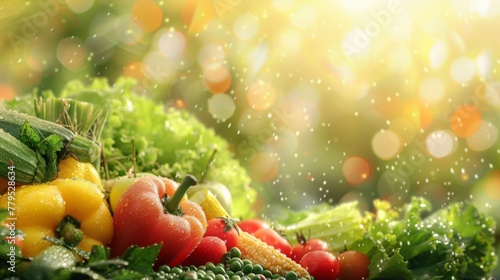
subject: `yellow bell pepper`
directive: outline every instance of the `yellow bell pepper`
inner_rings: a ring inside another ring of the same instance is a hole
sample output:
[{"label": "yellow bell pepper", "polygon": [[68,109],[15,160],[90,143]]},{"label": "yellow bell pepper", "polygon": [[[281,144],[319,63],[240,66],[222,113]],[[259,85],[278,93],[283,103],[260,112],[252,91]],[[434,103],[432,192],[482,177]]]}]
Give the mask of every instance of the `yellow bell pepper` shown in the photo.
[{"label": "yellow bell pepper", "polygon": [[59,170],[56,178],[66,178],[70,179],[77,178],[84,179],[91,182],[96,183],[102,192],[103,189],[102,182],[98,172],[94,166],[91,163],[78,161],[72,157],[68,157],[60,161],[58,166]]},{"label": "yellow bell pepper", "polygon": [[[41,184],[27,185],[17,188],[15,196],[15,206],[16,227],[24,232],[26,236],[23,242],[22,250],[23,256],[33,257],[53,244],[43,239],[45,236],[60,238],[65,238],[56,229],[63,219],[69,215],[80,223],[78,231],[83,234],[82,239],[77,241],[79,250],[90,251],[93,245],[104,245],[111,241],[113,234],[113,223],[111,214],[103,193],[98,185],[87,180],[76,178],[60,178],[53,181]],[[6,208],[8,203],[8,197],[5,195],[0,198],[0,207]]]}]

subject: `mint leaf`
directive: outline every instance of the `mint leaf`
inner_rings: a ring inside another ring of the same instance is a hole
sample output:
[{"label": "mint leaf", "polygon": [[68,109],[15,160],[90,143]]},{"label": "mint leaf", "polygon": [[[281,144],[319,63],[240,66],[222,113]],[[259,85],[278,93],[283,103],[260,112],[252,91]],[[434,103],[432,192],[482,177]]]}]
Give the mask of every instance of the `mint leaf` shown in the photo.
[{"label": "mint leaf", "polygon": [[38,150],[38,147],[42,140],[40,133],[34,128],[33,128],[29,122],[26,121],[22,124],[19,135],[19,140],[24,144],[33,150]]},{"label": "mint leaf", "polygon": [[152,272],[153,266],[156,260],[161,248],[161,244],[157,244],[146,247],[142,247],[132,246],[127,249],[122,255],[122,259],[129,263],[127,269],[135,271],[142,273],[147,274]]},{"label": "mint leaf", "polygon": [[47,137],[39,144],[38,148],[40,152],[45,158],[47,167],[46,168],[46,180],[52,180],[57,176],[58,170],[59,159],[57,153],[62,150],[63,146],[63,139],[60,135],[52,134]]}]

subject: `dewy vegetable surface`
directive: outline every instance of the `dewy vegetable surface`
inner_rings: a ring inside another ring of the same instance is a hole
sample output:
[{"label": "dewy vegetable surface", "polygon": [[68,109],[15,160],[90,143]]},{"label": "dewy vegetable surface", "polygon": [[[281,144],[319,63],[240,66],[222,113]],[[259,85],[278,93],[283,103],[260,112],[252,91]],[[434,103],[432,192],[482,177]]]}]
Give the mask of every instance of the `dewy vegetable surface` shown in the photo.
[{"label": "dewy vegetable surface", "polygon": [[[135,81],[127,79],[119,79],[111,87],[105,79],[96,78],[89,86],[77,81],[69,81],[62,91],[57,93],[46,91],[37,94],[47,97],[55,96],[67,98],[72,98],[94,104],[103,104],[111,110],[102,131],[101,137],[108,173],[101,175],[103,179],[111,179],[126,175],[133,166],[132,155],[132,139],[135,143],[137,172],[147,172],[172,178],[179,181],[187,174],[192,174],[198,178],[202,178],[202,174],[206,171],[205,181],[217,181],[228,187],[232,196],[233,210],[231,214],[240,218],[255,215],[247,205],[255,202],[257,193],[250,185],[251,181],[247,172],[234,157],[229,147],[229,143],[203,124],[187,111],[181,109],[167,108],[146,97],[141,96],[132,90]],[[33,96],[25,95],[4,104],[8,108],[34,115]],[[214,150],[218,151],[207,171],[207,165]]]},{"label": "dewy vegetable surface", "polygon": [[188,200],[185,193],[190,186],[197,183],[193,176],[187,176],[180,185],[173,181],[165,178],[161,179],[155,176],[143,176],[134,183],[122,196],[113,215],[114,235],[111,245],[111,255],[118,256],[123,254],[130,245],[147,246],[153,244],[163,244],[156,263],[158,264],[178,265],[191,254],[202,239],[207,226],[207,220],[201,207],[197,204]]},{"label": "dewy vegetable surface", "polygon": [[[107,244],[113,236],[112,218],[103,194],[97,185],[87,180],[75,178],[70,179],[62,178],[47,183],[23,186],[16,190],[16,208],[15,215],[17,228],[25,233],[22,250],[23,255],[27,257],[33,257],[53,244],[43,239],[46,237],[67,238],[56,233],[56,229],[66,216],[71,216],[80,223],[79,227],[84,234],[77,244],[80,249],[90,251],[93,245],[100,245]],[[3,195],[0,199],[0,207],[7,208],[9,196]]]},{"label": "dewy vegetable surface", "polygon": [[[101,173],[90,163],[81,162],[72,157],[59,161],[57,179],[46,183],[19,185],[0,197],[0,208],[7,208],[10,196],[16,199],[16,230],[12,231],[6,226],[0,227],[0,252],[11,252],[20,272],[20,279],[30,279],[29,275],[50,275],[54,279],[68,279],[81,276],[94,279],[139,279],[143,278],[164,279],[211,279],[228,279],[234,276],[273,279],[309,279],[315,270],[306,268],[250,233],[240,232],[236,247],[226,248],[228,253],[220,263],[186,267],[179,264],[195,251],[206,230],[208,219],[231,216],[245,220],[255,214],[251,207],[257,193],[248,186],[250,181],[243,170],[231,156],[228,145],[186,112],[175,108],[167,110],[151,101],[132,92],[130,80],[121,80],[112,88],[104,80],[97,80],[88,88],[79,83],[69,83],[61,95],[81,98],[89,102],[102,102],[113,108],[101,135],[104,147]],[[327,242],[329,251],[321,253],[336,263],[335,257],[345,251],[355,251],[366,256],[361,269],[369,269],[368,279],[422,279],[426,280],[463,279],[488,279],[497,261],[494,248],[496,226],[493,219],[468,202],[449,204],[444,208],[433,211],[429,201],[415,196],[412,201],[400,209],[395,208],[385,201],[375,199],[373,212],[364,213],[355,201],[332,205],[326,203],[298,211],[289,210],[278,218],[263,221],[293,245],[297,243],[297,232]],[[194,182],[194,177],[187,177],[187,184],[178,185],[182,174],[203,174],[228,186],[234,202],[232,214],[227,212],[208,189],[197,190],[190,196],[185,195],[186,191]],[[76,263],[68,259],[70,266],[55,270],[50,262],[40,268],[30,268],[31,258],[53,246],[52,242],[61,245],[78,254]],[[120,194],[112,217],[106,190],[99,174],[105,179],[113,180],[132,171],[148,172]],[[12,276],[6,266],[9,256],[0,254],[0,276]],[[7,104],[15,108],[24,102],[19,99]],[[4,220],[10,215],[1,209],[0,218]],[[209,165],[214,150],[218,151],[214,161]],[[40,269],[49,269],[49,274],[41,274]],[[39,142],[36,132],[30,140]],[[338,270],[342,274],[343,265],[341,261]],[[75,250],[74,245],[85,251]],[[3,182],[9,178],[2,176]],[[10,238],[11,231],[15,238]]]}]

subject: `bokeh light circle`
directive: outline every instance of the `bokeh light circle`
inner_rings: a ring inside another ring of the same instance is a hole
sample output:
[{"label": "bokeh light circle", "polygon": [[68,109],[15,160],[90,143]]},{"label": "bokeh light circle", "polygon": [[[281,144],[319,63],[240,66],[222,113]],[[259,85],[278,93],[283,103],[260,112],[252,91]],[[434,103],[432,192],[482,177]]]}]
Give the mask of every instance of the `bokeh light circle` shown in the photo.
[{"label": "bokeh light circle", "polygon": [[252,179],[256,182],[267,182],[272,180],[278,177],[279,173],[279,162],[277,158],[273,155],[267,152],[259,152],[251,157],[249,161],[249,174]]},{"label": "bokeh light circle", "polygon": [[59,62],[66,68],[70,70],[75,70],[83,66],[86,59],[88,53],[83,43],[79,38],[75,37],[68,38],[64,38],[58,42],[56,51]]},{"label": "bokeh light circle", "polygon": [[342,166],[342,172],[345,178],[348,183],[355,186],[360,184],[364,182],[369,178],[371,170],[370,171],[370,166],[369,162],[365,159],[357,156],[353,156],[346,159]]},{"label": "bokeh light circle", "polygon": [[214,118],[220,120],[224,121],[230,118],[234,113],[236,107],[235,103],[233,99],[230,95],[226,94],[217,94],[211,96],[208,101],[208,107],[209,111]]},{"label": "bokeh light circle", "polygon": [[388,160],[396,157],[400,152],[402,148],[402,144],[401,137],[394,132],[390,130],[381,130],[374,135],[371,142],[372,149],[377,157],[383,160]]},{"label": "bokeh light circle", "polygon": [[476,66],[473,60],[470,59],[466,57],[459,57],[453,61],[450,67],[450,73],[451,77],[455,82],[460,83],[464,83],[468,82],[473,78],[476,73]]},{"label": "bokeh light circle", "polygon": [[498,131],[495,125],[490,122],[486,121],[481,121],[477,132],[466,139],[468,147],[472,150],[480,152],[484,151],[490,148],[497,142],[498,138]]},{"label": "bokeh light circle", "polygon": [[431,48],[429,52],[429,58],[430,64],[433,69],[437,69],[441,68],[446,61],[448,56],[449,50],[449,49],[448,45],[446,41],[437,41]]},{"label": "bokeh light circle", "polygon": [[211,93],[215,94],[224,93],[230,88],[231,84],[231,76],[228,70],[225,66],[219,65],[212,66],[206,67],[203,69],[203,81],[205,86]]},{"label": "bokeh light circle", "polygon": [[436,158],[443,158],[449,156],[454,153],[458,145],[457,141],[454,137],[453,133],[445,130],[436,130],[428,135],[425,141],[426,147],[429,154]]},{"label": "bokeh light circle", "polygon": [[153,1],[149,0],[136,0],[132,9],[132,17],[135,23],[140,27],[146,32],[150,33],[154,31],[160,27],[162,23],[163,19],[163,13],[162,9],[158,5],[158,4]]},{"label": "bokeh light circle", "polygon": [[127,45],[133,45],[137,43],[141,39],[144,34],[144,32],[134,21],[131,15],[121,15],[115,19],[114,24],[114,31],[117,38],[122,42]]},{"label": "bokeh light circle", "polygon": [[202,68],[207,67],[212,67],[217,66],[223,64],[226,58],[226,53],[223,47],[217,44],[212,43],[202,46],[198,54],[198,62],[199,64]]},{"label": "bokeh light circle", "polygon": [[438,103],[443,100],[443,99],[445,95],[445,86],[443,82],[439,79],[437,78],[427,78],[421,82],[419,89],[419,93],[422,100],[427,103],[434,104]]},{"label": "bokeh light circle", "polygon": [[270,108],[274,105],[276,98],[276,93],[273,86],[269,84],[262,81],[257,81],[249,86],[246,92],[247,102],[250,108],[261,111],[266,110]]},{"label": "bokeh light circle", "polygon": [[254,15],[250,14],[244,14],[235,20],[233,28],[233,30],[237,37],[242,40],[248,40],[254,37],[257,33],[259,29],[259,24],[258,20]]},{"label": "bokeh light circle", "polygon": [[66,3],[71,10],[76,13],[78,13],[80,14],[85,12],[91,8],[94,2],[94,0],[66,0]]},{"label": "bokeh light circle", "polygon": [[458,137],[462,138],[466,138],[471,136],[479,130],[481,123],[482,118],[482,114],[480,110],[477,106],[470,104],[465,104],[457,107],[454,111],[450,119],[450,125],[452,130]]},{"label": "bokeh light circle", "polygon": [[186,40],[184,35],[180,32],[173,30],[172,31],[168,31],[162,34],[158,42],[158,47],[161,53],[167,58],[174,61],[180,59],[183,55],[185,51],[186,47]]}]

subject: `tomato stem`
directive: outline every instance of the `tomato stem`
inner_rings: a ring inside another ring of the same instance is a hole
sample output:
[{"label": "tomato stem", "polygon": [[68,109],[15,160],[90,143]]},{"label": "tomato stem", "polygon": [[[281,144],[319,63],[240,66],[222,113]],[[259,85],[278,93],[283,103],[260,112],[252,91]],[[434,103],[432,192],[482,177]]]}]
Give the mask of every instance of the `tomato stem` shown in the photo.
[{"label": "tomato stem", "polygon": [[197,180],[193,175],[187,174],[189,175],[186,175],[173,196],[165,200],[164,205],[165,210],[169,213],[173,214],[177,213],[179,206],[180,203],[182,199],[186,193],[189,187],[193,186],[197,184]]}]

